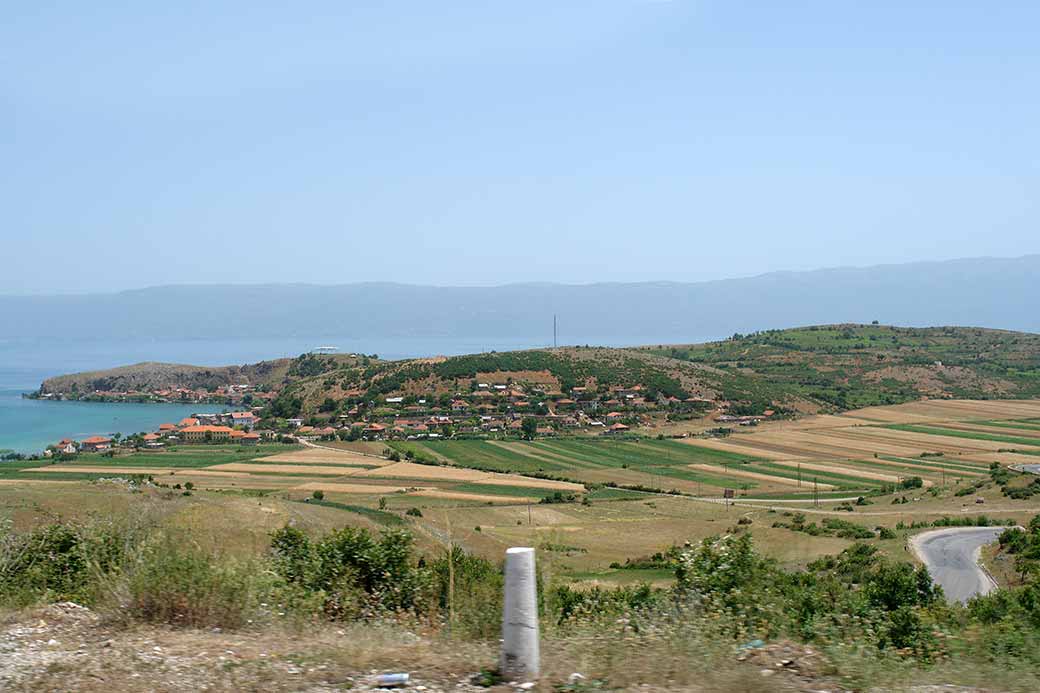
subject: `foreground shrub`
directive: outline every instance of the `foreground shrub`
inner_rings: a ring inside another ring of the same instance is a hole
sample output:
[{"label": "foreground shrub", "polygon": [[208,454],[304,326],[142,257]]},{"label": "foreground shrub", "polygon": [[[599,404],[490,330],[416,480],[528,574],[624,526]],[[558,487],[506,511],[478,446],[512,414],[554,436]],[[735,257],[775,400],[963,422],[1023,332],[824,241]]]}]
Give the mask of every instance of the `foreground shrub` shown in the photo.
[{"label": "foreground shrub", "polygon": [[242,562],[218,558],[188,543],[181,543],[169,537],[163,537],[158,541],[142,546],[113,582],[109,595],[109,606],[118,610],[114,614],[120,619],[194,627],[240,628],[259,616],[262,600],[275,598],[282,581],[255,561]]},{"label": "foreground shrub", "polygon": [[334,531],[314,543],[297,528],[285,527],[272,534],[271,551],[276,572],[290,584],[322,595],[325,613],[331,618],[344,619],[371,616],[383,611],[420,610],[428,598],[431,576],[415,557],[412,536],[406,532],[389,530],[377,539],[366,529],[348,527]]},{"label": "foreground shrub", "polygon": [[107,525],[88,527],[57,523],[38,528],[26,533],[14,534],[8,526],[0,525],[0,605],[19,607],[42,601],[89,601],[94,594],[96,576],[107,573],[123,560],[127,538],[119,530]]}]

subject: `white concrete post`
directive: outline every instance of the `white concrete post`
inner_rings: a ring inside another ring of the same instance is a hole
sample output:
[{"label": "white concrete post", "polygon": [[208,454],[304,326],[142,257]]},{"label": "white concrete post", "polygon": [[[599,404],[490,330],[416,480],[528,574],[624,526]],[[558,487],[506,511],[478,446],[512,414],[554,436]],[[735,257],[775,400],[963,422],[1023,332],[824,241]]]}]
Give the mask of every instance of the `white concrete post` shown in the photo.
[{"label": "white concrete post", "polygon": [[534,548],[517,547],[506,550],[505,583],[502,636],[501,674],[508,681],[530,681],[538,678],[540,665],[540,648],[535,569],[535,552]]}]

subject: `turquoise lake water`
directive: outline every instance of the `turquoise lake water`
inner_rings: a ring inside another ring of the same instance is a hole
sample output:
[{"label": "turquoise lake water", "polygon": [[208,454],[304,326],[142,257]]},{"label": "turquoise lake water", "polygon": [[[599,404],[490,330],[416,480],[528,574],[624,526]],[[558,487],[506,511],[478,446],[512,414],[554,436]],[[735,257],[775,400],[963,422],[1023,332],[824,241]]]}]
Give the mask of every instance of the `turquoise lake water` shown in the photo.
[{"label": "turquoise lake water", "polygon": [[0,448],[26,453],[40,452],[48,445],[64,438],[80,439],[94,435],[128,434],[153,431],[162,423],[174,423],[194,413],[225,411],[225,407],[206,405],[55,402],[23,399],[20,390],[0,390]]}]

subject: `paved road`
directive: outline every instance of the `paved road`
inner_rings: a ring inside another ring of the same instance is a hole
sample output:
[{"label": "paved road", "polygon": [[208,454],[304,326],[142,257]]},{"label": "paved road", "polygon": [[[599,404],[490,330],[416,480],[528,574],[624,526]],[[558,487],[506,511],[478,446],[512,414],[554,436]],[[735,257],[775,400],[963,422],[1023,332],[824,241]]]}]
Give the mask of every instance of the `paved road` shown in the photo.
[{"label": "paved road", "polygon": [[977,594],[987,594],[997,586],[979,565],[979,554],[983,546],[996,540],[1006,527],[967,528],[949,528],[925,532],[912,538],[911,545],[915,554],[927,567],[934,581],[942,587],[947,598],[952,601],[965,602]]}]

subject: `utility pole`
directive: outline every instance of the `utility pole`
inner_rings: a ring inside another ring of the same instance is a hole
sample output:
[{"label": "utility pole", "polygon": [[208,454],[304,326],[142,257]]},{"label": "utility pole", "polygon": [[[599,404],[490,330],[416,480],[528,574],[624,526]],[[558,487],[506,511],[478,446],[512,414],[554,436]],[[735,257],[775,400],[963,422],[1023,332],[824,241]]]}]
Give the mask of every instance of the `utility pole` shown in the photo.
[{"label": "utility pole", "polygon": [[801,483],[802,479],[801,478],[801,466],[800,461],[797,466],[797,471],[798,487],[800,488],[802,484]]},{"label": "utility pole", "polygon": [[813,491],[814,507],[819,507],[818,494],[817,477],[814,477],[813,482]]},{"label": "utility pole", "polygon": [[531,504],[529,500],[527,506],[528,514],[529,526],[533,525],[532,524],[531,508]]}]

